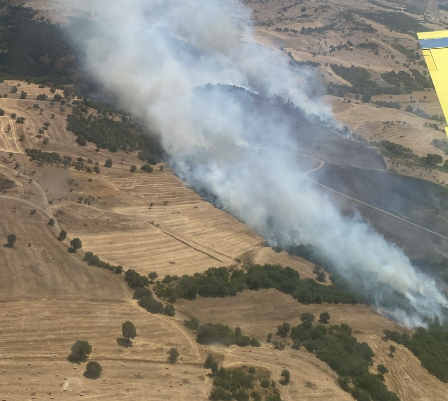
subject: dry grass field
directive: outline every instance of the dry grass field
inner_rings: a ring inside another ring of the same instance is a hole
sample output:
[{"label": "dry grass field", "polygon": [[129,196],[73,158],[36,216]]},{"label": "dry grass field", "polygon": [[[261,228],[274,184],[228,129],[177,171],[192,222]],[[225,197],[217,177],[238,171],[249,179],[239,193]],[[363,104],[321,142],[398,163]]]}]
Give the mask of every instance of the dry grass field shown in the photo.
[{"label": "dry grass field", "polygon": [[[149,314],[131,301],[117,299],[113,301],[75,300],[69,302],[59,299],[7,302],[0,302],[0,314],[2,321],[0,344],[1,353],[0,364],[0,399],[9,401],[29,399],[46,400],[71,400],[75,398],[108,400],[115,399],[135,400],[144,399],[151,393],[150,399],[159,400],[190,400],[205,399],[209,389],[209,380],[205,378],[202,366],[203,352],[188,332],[172,318]],[[71,345],[78,339],[88,340],[93,349],[90,359],[100,362],[103,367],[101,378],[96,381],[84,378],[85,363],[78,365],[67,361]],[[133,321],[137,328],[137,336],[134,340],[132,347],[126,348],[116,342],[121,336],[121,324],[127,319]],[[178,365],[167,364],[167,351],[175,346],[180,354]]]},{"label": "dry grass field", "polygon": [[[317,318],[321,312],[329,312],[331,325],[346,323],[352,328],[358,341],[367,342],[375,353],[373,372],[378,364],[383,364],[390,370],[385,379],[389,389],[397,393],[401,400],[411,401],[424,400],[448,400],[448,385],[439,381],[422,367],[416,357],[405,347],[395,344],[397,351],[394,358],[388,357],[390,342],[382,341],[383,329],[404,330],[397,325],[366,306],[360,305],[334,305],[330,304],[312,305],[304,305],[297,302],[291,297],[276,290],[246,291],[234,297],[222,299],[216,298],[200,298],[194,301],[178,300],[175,306],[186,315],[201,316],[202,322],[223,323],[235,327],[241,327],[242,331],[253,336],[265,336],[269,333],[276,334],[276,327],[286,321],[293,326],[300,324],[300,314],[307,312],[314,314]],[[321,362],[305,351],[296,351],[286,347],[286,351],[270,351],[287,366],[290,358],[297,360],[287,368],[298,369],[297,375],[303,383],[310,381],[317,385],[316,392],[322,391],[321,383],[312,378],[315,373],[307,363],[314,365],[314,369],[322,369]],[[302,394],[303,389],[298,390],[289,389],[287,394]],[[246,350],[243,356],[245,360],[252,355]],[[327,400],[337,395],[327,395]],[[259,358],[260,352],[253,350]],[[225,313],[232,309],[232,314]],[[296,382],[292,384],[301,385]]]}]

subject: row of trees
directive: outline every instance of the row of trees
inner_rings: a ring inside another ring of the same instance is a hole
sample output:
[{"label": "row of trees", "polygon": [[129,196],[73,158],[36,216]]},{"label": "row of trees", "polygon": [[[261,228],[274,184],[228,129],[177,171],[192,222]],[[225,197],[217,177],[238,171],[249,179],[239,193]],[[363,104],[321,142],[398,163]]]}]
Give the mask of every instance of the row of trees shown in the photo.
[{"label": "row of trees", "polygon": [[245,290],[256,290],[274,288],[292,296],[300,302],[305,304],[322,302],[355,304],[359,302],[359,298],[354,294],[333,285],[326,286],[319,284],[314,279],[301,279],[299,273],[292,268],[266,264],[246,267],[244,270],[224,267],[208,269],[204,274],[196,274],[192,276],[185,275],[180,278],[168,276],[161,282],[157,283],[156,292],[158,296],[166,299],[170,302],[174,302],[179,298],[194,299],[198,296],[207,297],[221,297],[234,296]]}]

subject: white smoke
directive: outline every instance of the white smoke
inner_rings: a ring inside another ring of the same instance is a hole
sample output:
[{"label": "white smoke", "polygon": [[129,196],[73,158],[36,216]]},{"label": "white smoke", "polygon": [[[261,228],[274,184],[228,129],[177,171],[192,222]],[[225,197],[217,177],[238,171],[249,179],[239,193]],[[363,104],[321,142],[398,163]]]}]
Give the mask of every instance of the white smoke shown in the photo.
[{"label": "white smoke", "polygon": [[[119,105],[141,118],[152,130],[157,131],[179,174],[187,183],[215,195],[224,209],[239,218],[265,238],[283,245],[310,244],[318,248],[344,278],[351,280],[364,292],[376,295],[379,304],[384,293],[395,291],[403,295],[411,312],[400,309],[386,311],[405,325],[423,325],[422,317],[441,318],[447,301],[432,279],[415,270],[404,253],[377,233],[359,217],[349,218],[342,216],[328,198],[318,192],[300,171],[294,154],[298,149],[286,117],[281,121],[238,100],[237,91],[226,88],[209,87],[198,89],[209,84],[236,85],[268,98],[278,95],[300,107],[309,118],[304,124],[309,128],[316,114],[323,121],[332,122],[330,107],[314,95],[317,85],[306,71],[296,74],[289,69],[286,55],[258,45],[251,39],[249,11],[236,0],[95,0],[89,7],[96,15],[94,33],[82,44],[85,55],[85,68],[107,91],[115,96]],[[86,3],[82,0],[66,0],[74,8],[82,8]],[[268,151],[263,149],[290,149],[291,152]]]}]

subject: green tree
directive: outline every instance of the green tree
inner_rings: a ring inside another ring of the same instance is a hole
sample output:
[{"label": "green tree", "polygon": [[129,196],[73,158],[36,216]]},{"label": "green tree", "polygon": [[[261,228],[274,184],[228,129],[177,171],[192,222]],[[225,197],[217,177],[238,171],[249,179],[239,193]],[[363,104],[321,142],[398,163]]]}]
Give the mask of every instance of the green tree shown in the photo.
[{"label": "green tree", "polygon": [[280,381],[281,384],[283,385],[287,385],[290,381],[290,372],[288,370],[284,369],[283,370],[281,374],[282,378]]},{"label": "green tree", "polygon": [[54,218],[50,218],[48,222],[48,225],[53,226],[54,226],[55,222]]},{"label": "green tree", "polygon": [[153,281],[156,279],[157,279],[158,275],[157,272],[153,271],[154,272],[150,272],[148,275],[149,279]]},{"label": "green tree", "polygon": [[282,336],[280,337],[285,337],[287,336],[289,332],[291,327],[289,323],[285,322],[283,324],[278,326],[277,329],[277,335]]},{"label": "green tree", "polygon": [[124,338],[131,342],[131,339],[133,339],[137,336],[136,329],[134,325],[131,321],[125,321],[122,325],[122,334]]},{"label": "green tree", "polygon": [[104,165],[105,167],[110,168],[112,167],[113,163],[112,159],[107,159]]},{"label": "green tree", "polygon": [[135,165],[132,165],[130,168],[130,172],[132,173],[136,172],[137,168]]},{"label": "green tree", "polygon": [[371,101],[372,97],[372,93],[368,91],[367,91],[363,93],[362,97],[362,101],[365,103],[369,103]]},{"label": "green tree", "polygon": [[314,323],[315,318],[313,314],[306,312],[300,316],[300,320],[302,321],[302,325],[309,328],[310,326],[311,328],[313,321]]},{"label": "green tree", "polygon": [[93,379],[97,379],[100,375],[102,371],[102,368],[100,364],[94,361],[90,361],[87,365],[86,367],[86,371],[84,372],[84,376],[87,378]]},{"label": "green tree", "polygon": [[70,244],[74,251],[76,252],[77,250],[82,248],[82,243],[80,239],[79,238],[75,238],[70,241]]},{"label": "green tree", "polygon": [[71,349],[71,354],[69,358],[71,361],[82,362],[86,360],[90,354],[92,350],[92,348],[90,344],[86,341],[81,340],[77,340],[72,346]]},{"label": "green tree", "polygon": [[60,234],[59,232],[58,240],[61,241],[65,240],[67,236],[67,232],[65,230],[61,230]]},{"label": "green tree", "polygon": [[173,305],[169,304],[165,306],[164,310],[164,314],[171,317],[175,316],[175,309]]},{"label": "green tree", "polygon": [[169,352],[168,353],[169,357],[168,358],[169,363],[174,364],[176,363],[179,357],[179,353],[176,348],[171,348]]},{"label": "green tree", "polygon": [[15,243],[17,239],[16,235],[12,233],[7,236],[7,245],[9,248],[13,248]]},{"label": "green tree", "polygon": [[377,371],[382,375],[386,374],[390,371],[382,364],[379,364],[377,367]]},{"label": "green tree", "polygon": [[143,164],[145,165],[141,166],[141,170],[146,172],[148,173],[152,173],[153,171],[153,167],[148,164]]},{"label": "green tree", "polygon": [[328,324],[330,319],[330,314],[328,312],[324,312],[320,314],[319,319],[319,323],[326,324]]}]

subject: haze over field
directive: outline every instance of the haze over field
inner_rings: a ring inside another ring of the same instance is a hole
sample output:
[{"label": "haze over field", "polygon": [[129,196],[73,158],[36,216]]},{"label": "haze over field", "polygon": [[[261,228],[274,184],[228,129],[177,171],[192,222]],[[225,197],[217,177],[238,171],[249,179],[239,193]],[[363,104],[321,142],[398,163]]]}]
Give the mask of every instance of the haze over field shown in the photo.
[{"label": "haze over field", "polygon": [[[248,10],[237,1],[203,0],[185,0],[159,1],[130,0],[124,8],[122,2],[100,0],[89,6],[98,16],[88,40],[80,37],[78,41],[85,55],[85,68],[108,92],[115,96],[119,105],[141,118],[154,131],[159,133],[178,173],[188,185],[215,195],[223,208],[243,221],[272,243],[282,245],[311,244],[333,263],[338,272],[362,291],[374,297],[379,306],[397,292],[403,295],[408,305],[403,309],[390,308],[387,312],[403,324],[410,326],[423,325],[423,317],[442,318],[443,309],[448,307],[447,299],[438,289],[434,280],[417,271],[403,252],[378,234],[358,216],[351,218],[342,216],[335,206],[314,187],[299,170],[294,153],[301,153],[293,138],[298,134],[289,127],[287,121],[280,121],[256,106],[256,102],[241,102],[241,97],[251,97],[223,86],[203,87],[209,84],[234,85],[269,98],[277,95],[290,100],[306,114],[306,128],[316,124],[316,115],[328,125],[335,126],[330,109],[317,95],[321,89],[307,71],[294,72],[289,69],[287,55],[263,48],[251,40]],[[70,0],[70,6],[82,9],[84,1]],[[289,149],[289,153],[274,150]]]}]

